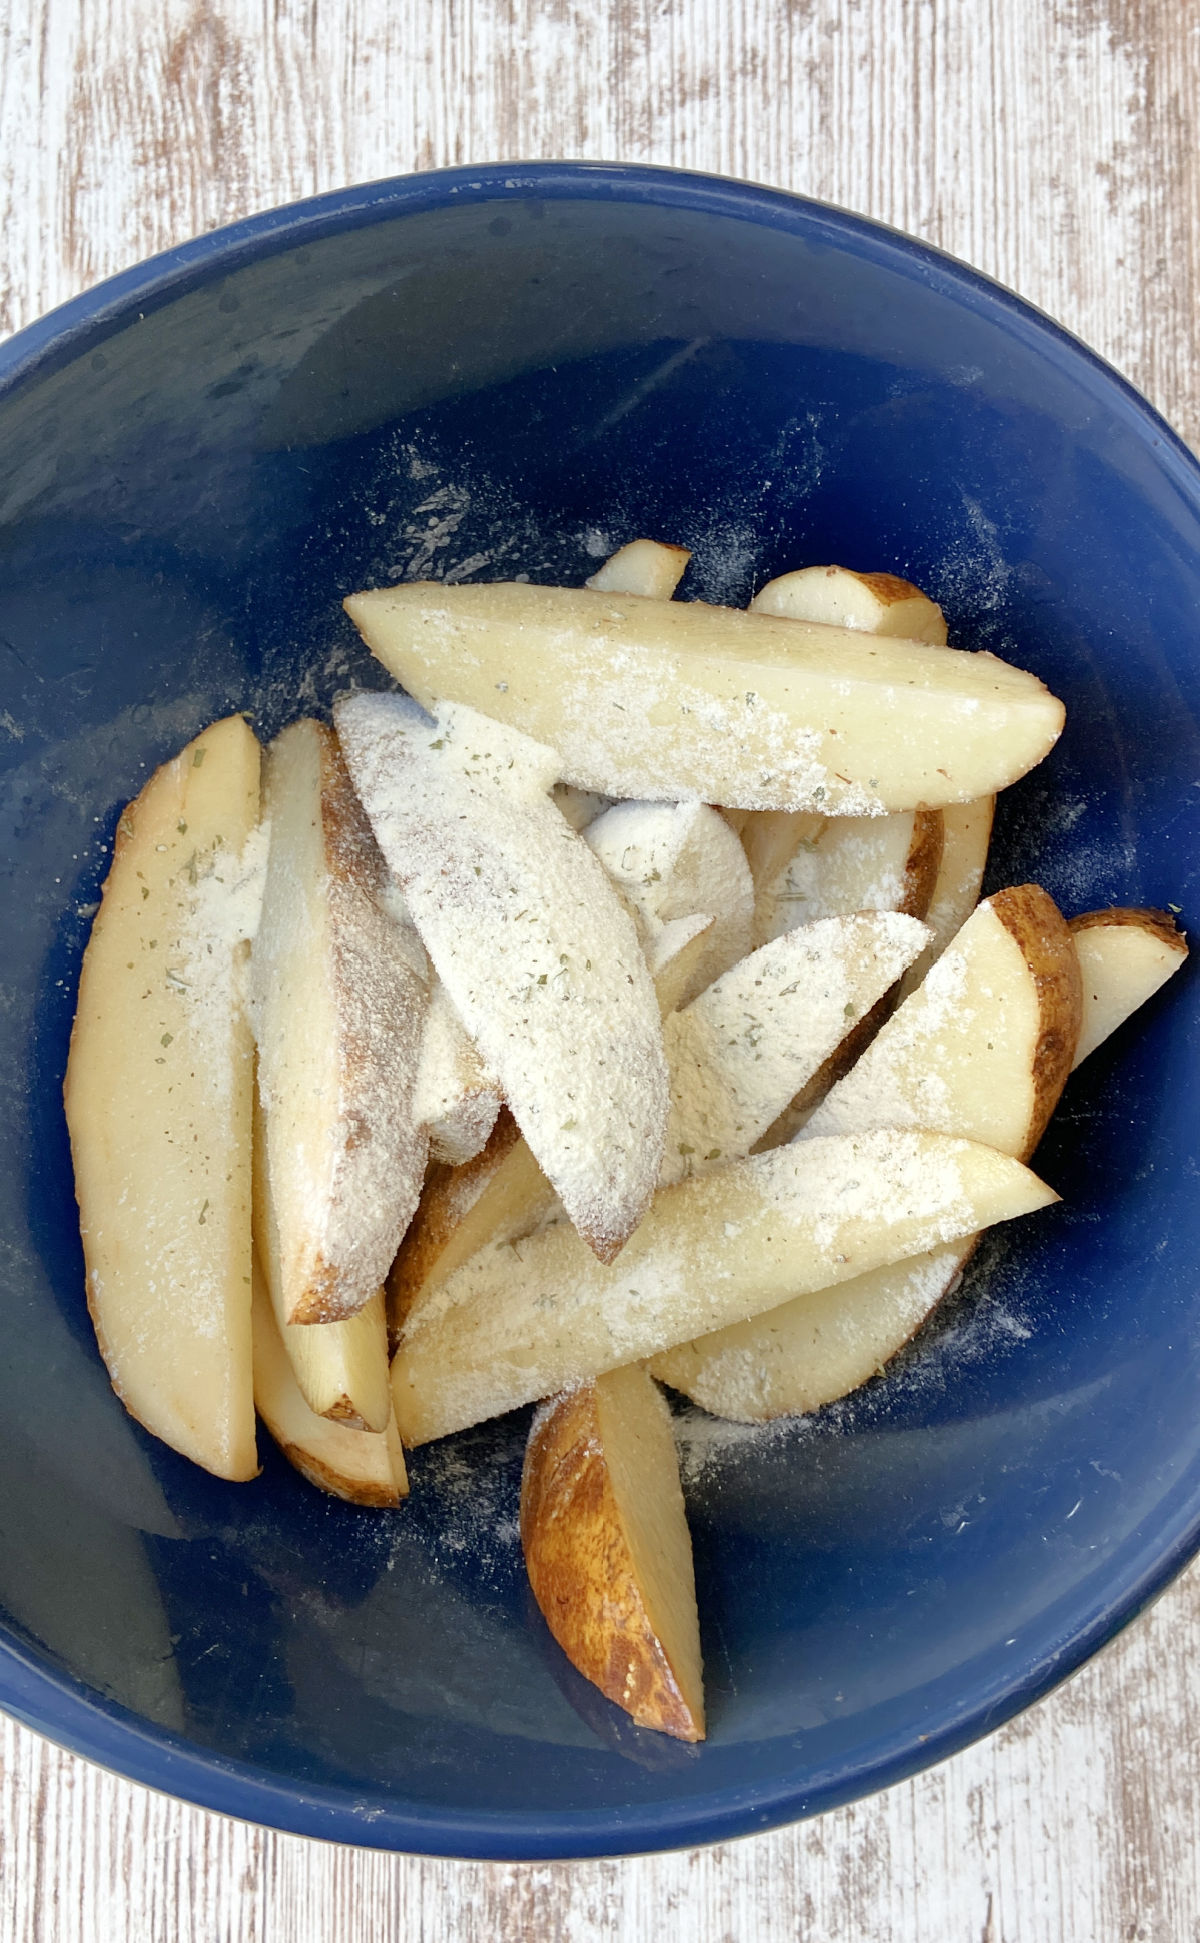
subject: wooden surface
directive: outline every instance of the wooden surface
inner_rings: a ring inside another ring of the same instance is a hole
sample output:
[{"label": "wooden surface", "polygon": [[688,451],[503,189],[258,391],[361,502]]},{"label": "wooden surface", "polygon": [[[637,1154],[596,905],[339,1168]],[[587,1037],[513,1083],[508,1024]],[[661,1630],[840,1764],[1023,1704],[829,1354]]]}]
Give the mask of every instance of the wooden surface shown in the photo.
[{"label": "wooden surface", "polygon": [[[1191,441],[1200,444],[1200,6],[1188,0],[11,0],[0,17],[0,330],[8,330],[138,257],[263,206],[356,180],[462,161],[564,155],[670,163],[746,176],[834,200],[930,239],[995,274],[1069,325],[1137,382]],[[1187,1943],[1200,1937],[1200,1572],[1193,1568],[1153,1611],[1064,1689],[982,1745],[889,1794],[775,1835],[655,1860],[541,1867],[451,1864],[322,1847],[195,1812],[103,1773],[8,1724],[0,1744],[0,1943],[157,1943],[294,1942],[514,1943],[523,1938],[718,1943]]]}]

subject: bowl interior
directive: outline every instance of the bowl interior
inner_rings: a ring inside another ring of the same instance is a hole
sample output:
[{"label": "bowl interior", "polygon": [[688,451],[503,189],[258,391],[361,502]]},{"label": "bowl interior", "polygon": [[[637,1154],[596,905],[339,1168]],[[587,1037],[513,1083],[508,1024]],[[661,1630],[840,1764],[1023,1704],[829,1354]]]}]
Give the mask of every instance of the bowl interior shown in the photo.
[{"label": "bowl interior", "polygon": [[404,577],[582,579],[611,547],[644,532],[692,547],[685,594],[741,603],[771,573],[826,560],[905,574],[943,602],[956,645],[989,648],[1037,671],[1068,703],[1068,730],[1051,760],[1002,800],[990,885],[1036,877],[1072,913],[1112,902],[1198,907],[1200,511],[1195,468],[1152,414],[1077,345],[970,274],[885,232],[784,198],[683,177],[581,169],[429,179],[248,231],[72,315],[0,389],[0,808],[10,919],[0,936],[6,1352],[0,1360],[0,1599],[8,1629],[0,1699],[50,1733],[158,1785],[311,1834],[505,1856],[618,1851],[741,1832],[878,1787],[1004,1717],[1102,1640],[1189,1552],[1200,1512],[1195,1102],[1185,1078],[1198,1024],[1188,972],[1072,1079],[1038,1162],[1064,1204],[985,1247],[963,1290],[882,1380],[809,1419],[752,1433],[681,1411],[710,1703],[710,1741],[689,1749],[635,1729],[565,1664],[531,1603],[515,1531],[524,1413],[413,1454],[411,1501],[395,1516],[358,1512],[314,1494],[263,1441],[264,1476],[252,1486],[222,1486],[146,1437],[112,1398],[87,1319],[60,1091],[79,963],[119,810],[151,767],[217,714],[246,707],[264,738],[353,682],[383,683],[339,610],[343,592]]}]

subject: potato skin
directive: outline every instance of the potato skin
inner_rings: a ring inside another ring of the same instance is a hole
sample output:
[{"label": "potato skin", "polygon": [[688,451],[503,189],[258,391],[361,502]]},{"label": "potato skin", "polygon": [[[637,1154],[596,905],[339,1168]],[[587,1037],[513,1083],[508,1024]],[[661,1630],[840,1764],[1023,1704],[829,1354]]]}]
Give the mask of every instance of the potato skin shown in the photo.
[{"label": "potato skin", "polygon": [[994,911],[1023,952],[1036,986],[1039,1003],[1040,1029],[1034,1055],[1034,1107],[1027,1140],[1015,1157],[1026,1162],[1036,1149],[1071,1070],[1082,1021],[1082,977],[1070,930],[1052,898],[1037,884],[1025,884],[996,892],[990,900]]},{"label": "potato skin", "polygon": [[634,1574],[602,1446],[593,1383],[565,1392],[539,1407],[531,1428],[522,1478],[520,1529],[530,1584],[552,1634],[576,1668],[641,1725],[692,1743],[704,1737],[704,1724],[690,1711],[665,1653],[650,1624]]},{"label": "potato skin", "polygon": [[1129,927],[1146,931],[1183,957],[1187,955],[1187,943],[1170,913],[1151,907],[1110,907],[1083,914],[1069,921],[1069,929],[1073,934],[1094,928]]}]

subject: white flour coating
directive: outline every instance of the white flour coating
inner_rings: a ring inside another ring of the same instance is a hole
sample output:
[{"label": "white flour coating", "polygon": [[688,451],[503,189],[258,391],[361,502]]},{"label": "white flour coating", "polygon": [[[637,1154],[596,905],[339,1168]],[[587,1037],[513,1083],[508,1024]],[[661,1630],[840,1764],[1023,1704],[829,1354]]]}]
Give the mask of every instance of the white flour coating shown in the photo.
[{"label": "white flour coating", "polygon": [[518,1124],[576,1226],[606,1253],[621,1244],[646,1207],[661,1158],[669,1093],[658,1006],[635,931],[604,873],[547,795],[557,766],[554,752],[465,708],[445,711],[436,724],[404,697],[357,694],[337,705],[337,725],[354,779],[390,866],[401,882],[423,941],[465,1026],[499,1082]]},{"label": "white flour coating", "polygon": [[747,1153],[839,1044],[914,959],[928,938],[927,928],[913,918],[892,912],[863,913],[794,930],[743,959],[681,1012],[664,1021],[664,1040],[672,1082],[672,1107],[660,1184]]},{"label": "white flour coating", "polygon": [[839,817],[831,819],[819,834],[798,846],[793,856],[765,892],[763,902],[769,912],[767,930],[770,937],[829,916],[861,910],[899,910],[907,890],[907,861],[912,841],[913,813],[900,812],[884,817]]},{"label": "white flour coating", "polygon": [[269,839],[269,823],[264,821],[251,831],[239,853],[219,845],[194,855],[181,874],[192,885],[177,947],[165,966],[165,979],[171,990],[186,999],[186,1029],[194,1044],[194,1070],[207,1076],[213,1096],[228,1101],[240,1069],[240,1059],[230,1065],[230,1017],[249,1017],[248,947],[257,930],[261,912]]},{"label": "white flour coating", "polygon": [[268,753],[264,792],[273,823],[262,911],[252,962],[253,1012],[271,1188],[278,1228],[280,1269],[286,1313],[310,1323],[340,1319],[361,1306],[381,1283],[417,1204],[428,1144],[412,1117],[412,1095],[427,999],[420,947],[380,898],[387,870],[329,729],[304,721],[285,731]]},{"label": "white flour coating", "polygon": [[[717,697],[675,673],[670,695],[663,685],[656,658],[633,647],[582,646],[576,633],[550,638],[550,646],[577,677],[561,694],[562,732],[567,779],[587,788],[602,789],[610,779],[619,778],[622,797],[654,799],[664,796],[659,748],[662,732],[650,719],[657,707],[688,717],[693,762],[711,774],[713,796],[750,808],[837,808],[839,814],[882,815],[884,806],[868,787],[840,782],[822,758],[824,739],[820,731],[800,728],[793,717],[762,702]],[[748,708],[753,708],[753,734],[759,770],[750,778],[731,755],[745,744]]]},{"label": "white flour coating", "polygon": [[940,1126],[949,1112],[950,1096],[946,1080],[938,1073],[930,1049],[952,1023],[957,1034],[969,1031],[974,1009],[963,1003],[969,977],[968,961],[962,949],[951,944],[929,970],[922,986],[897,1010],[871,1046],[818,1107],[798,1137],[856,1131],[865,1125]]},{"label": "white flour coating", "polygon": [[755,892],[744,848],[725,818],[710,806],[696,802],[668,803],[630,801],[615,804],[588,825],[583,838],[638,915],[648,947],[666,922],[699,913],[711,914],[713,921],[700,958],[679,1000],[683,1005],[750,950]]},{"label": "white flour coating", "polygon": [[957,1242],[787,1302],[761,1316],[676,1348],[653,1362],[653,1373],[681,1389],[705,1409],[752,1421],[804,1413],[852,1391],[880,1370],[904,1345],[958,1276],[969,1243]]},{"label": "white flour coating", "polygon": [[460,1019],[440,978],[433,981],[413,1096],[413,1119],[428,1130],[433,1157],[457,1167],[475,1156],[487,1142],[502,1101],[497,1082],[487,1068]]}]

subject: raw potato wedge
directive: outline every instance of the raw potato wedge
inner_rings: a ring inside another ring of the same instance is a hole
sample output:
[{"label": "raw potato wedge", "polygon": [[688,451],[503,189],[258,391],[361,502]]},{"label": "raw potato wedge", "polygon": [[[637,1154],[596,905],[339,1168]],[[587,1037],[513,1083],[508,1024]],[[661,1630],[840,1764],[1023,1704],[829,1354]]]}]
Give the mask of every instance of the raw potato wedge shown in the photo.
[{"label": "raw potato wedge", "polygon": [[769,1313],[679,1345],[650,1361],[650,1371],[714,1416],[750,1423],[761,1423],[814,1410],[855,1390],[876,1375],[902,1348],[957,1281],[978,1240],[969,1237],[783,1303]]},{"label": "raw potato wedge", "polygon": [[491,1133],[502,1103],[498,1087],[462,1024],[441,981],[435,978],[431,989],[414,1089],[412,1110],[415,1123],[426,1130],[433,1159],[460,1166],[482,1151]]},{"label": "raw potato wedge", "polygon": [[565,781],[628,798],[702,801],[752,809],[792,809],[847,816],[935,807],[996,792],[1040,762],[1061,733],[1065,710],[1036,678],[990,656],[711,606],[516,583],[477,585],[412,584],[349,596],[344,607],[384,666],[424,705],[461,701],[500,717],[560,751]]},{"label": "raw potato wedge", "polygon": [[1006,1154],[1028,1156],[1039,1140],[1073,1063],[1082,1013],[1081,979],[1073,938],[1055,904],[1038,885],[1023,885],[1000,891],[980,905],[930,971],[923,985],[896,1011],[855,1066],[817,1108],[803,1136],[860,1131],[869,1125],[918,1126],[982,1141]]},{"label": "raw potato wedge", "polygon": [[813,566],[780,576],[766,584],[750,603],[750,611],[898,637],[935,645],[947,644],[947,627],[942,609],[910,582],[889,573],[860,573],[838,566]]},{"label": "raw potato wedge", "polygon": [[852,1021],[866,1016],[921,949],[927,934],[922,923],[895,912],[864,912],[792,931],[749,955],[683,1010],[664,1021],[664,1043],[671,1072],[672,1108],[660,1185],[749,1153],[786,1105],[852,1031]]},{"label": "raw potato wedge", "polygon": [[344,1320],[315,1325],[287,1322],[280,1266],[278,1230],[270,1194],[264,1117],[257,1103],[254,1115],[253,1225],[257,1271],[270,1301],[280,1341],[291,1365],[293,1376],[308,1409],[317,1416],[333,1419],[360,1430],[382,1433],[392,1413],[388,1375],[388,1350],[383,1289],[377,1291],[361,1309]]},{"label": "raw potato wedge", "polygon": [[599,1264],[568,1225],[550,1226],[514,1247],[487,1248],[411,1307],[392,1366],[393,1398],[404,1443],[418,1444],[625,1365],[789,1299],[1048,1204],[1057,1197],[1020,1164],[977,1144],[913,1130],[884,1129],[857,1136],[805,1141],[663,1188],[614,1265]]},{"label": "raw potato wedge", "polygon": [[621,802],[612,807],[587,827],[584,840],[638,915],[648,945],[662,924],[698,913],[710,913],[714,920],[679,1003],[684,1004],[750,951],[754,891],[744,848],[721,814],[703,803]]},{"label": "raw potato wedge", "polygon": [[470,709],[446,708],[435,726],[406,697],[358,693],[336,705],[337,728],[360,796],[449,997],[573,1223],[602,1258],[615,1256],[648,1204],[661,1158],[669,1094],[658,1005],[632,920],[587,844],[570,829],[547,795],[558,763],[554,752]]},{"label": "raw potato wedge", "polygon": [[[393,1414],[389,1411],[382,1433],[364,1431],[313,1413],[302,1395],[278,1329],[269,1296],[261,1277],[256,1274],[253,1303],[253,1380],[255,1405],[270,1433],[291,1464],[315,1487],[354,1504],[392,1508],[409,1492],[405,1463]],[[322,1326],[317,1324],[307,1332],[316,1334]]]},{"label": "raw potato wedge", "polygon": [[652,1379],[636,1365],[599,1378],[542,1404],[531,1427],[522,1477],[520,1527],[530,1585],[551,1632],[577,1669],[640,1725],[692,1742],[704,1738],[702,1670],[692,1553],[669,1409]]},{"label": "raw potato wedge", "polygon": [[294,723],[271,744],[265,765],[264,806],[272,827],[262,914],[252,956],[253,1007],[271,1199],[277,1224],[283,1314],[289,1322],[309,1324],[343,1320],[365,1305],[380,1287],[420,1196],[428,1141],[413,1119],[412,1097],[427,1002],[427,973],[417,936],[380,907],[387,871],[330,729],[312,720]]},{"label": "raw potato wedge", "polygon": [[755,938],[760,944],[795,927],[827,917],[864,909],[896,910],[922,919],[929,908],[938,875],[943,845],[943,811],[904,812],[884,817],[831,817],[815,835],[799,837],[782,871],[763,883],[756,902]]},{"label": "raw potato wedge", "polygon": [[256,1475],[250,1337],[252,1041],[242,1001],[245,960],[256,914],[240,882],[239,855],[258,822],[260,751],[243,719],[234,717],[213,725],[153,775],[120,819],[111,867],[84,960],[64,1092],[84,1247],[89,1308],[116,1393],[146,1429],[218,1476],[239,1481]]},{"label": "raw potato wedge", "polygon": [[627,544],[609,557],[598,571],[587,580],[586,586],[603,592],[666,600],[672,597],[691,557],[689,549],[640,538]]},{"label": "raw potato wedge", "polygon": [[[980,904],[956,940],[810,1120],[801,1139],[883,1125],[932,1124],[1026,1160],[1034,1150],[1071,1068],[1083,1002],[1072,936],[1054,904],[1038,886],[1020,886]],[[858,1284],[800,1295],[763,1317],[674,1348],[651,1364],[654,1374],[717,1415],[755,1421],[815,1408],[867,1380],[901,1347],[958,1276],[975,1243],[971,1236],[896,1268],[883,1268]]]},{"label": "raw potato wedge", "polygon": [[[509,1113],[503,1111],[484,1149],[470,1164],[457,1168],[434,1165],[429,1172],[418,1211],[403,1241],[388,1280],[388,1326],[393,1347],[403,1318],[422,1289],[444,1279],[484,1245],[518,1241],[533,1232],[554,1210],[557,1197]],[[656,936],[649,966],[663,1014],[673,1011],[681,987],[689,981],[710,920],[702,916],[670,920]]]},{"label": "raw potato wedge", "polygon": [[1083,991],[1083,1019],[1074,1061],[1076,1067],[1177,971],[1188,955],[1188,947],[1169,914],[1151,909],[1117,908],[1078,916],[1070,925],[1080,963]]},{"label": "raw potato wedge", "polygon": [[902,980],[899,995],[902,1001],[921,984],[930,966],[965,923],[978,902],[985,871],[996,800],[990,796],[967,804],[947,806],[941,813],[943,828],[941,855],[927,907],[920,914],[933,932],[929,945]]}]

